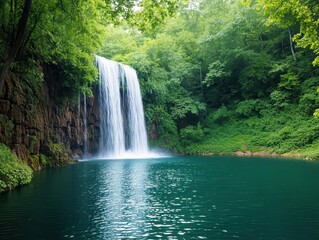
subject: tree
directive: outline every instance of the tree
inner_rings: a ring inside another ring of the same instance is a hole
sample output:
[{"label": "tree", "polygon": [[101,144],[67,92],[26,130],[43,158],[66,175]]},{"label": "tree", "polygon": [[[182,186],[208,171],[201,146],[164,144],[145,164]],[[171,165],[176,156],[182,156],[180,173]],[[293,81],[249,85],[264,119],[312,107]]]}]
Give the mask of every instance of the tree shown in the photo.
[{"label": "tree", "polygon": [[15,58],[21,46],[25,36],[27,24],[29,17],[32,5],[32,0],[25,0],[24,3],[22,13],[18,23],[17,29],[14,40],[13,41],[10,45],[10,47],[4,61],[0,74],[0,92],[1,94],[4,85],[5,79],[9,70],[11,64]]},{"label": "tree", "polygon": [[[284,1],[280,0],[256,0],[258,1],[245,0],[244,2],[250,4],[254,3],[258,9],[262,9],[268,18],[267,22],[270,26],[270,24],[276,24],[284,28],[288,28],[297,24],[300,26],[299,32],[293,36],[292,40],[296,42],[300,46],[303,48],[309,48],[317,55],[312,63],[315,65],[319,65],[319,10],[318,6],[319,2],[318,0],[309,1],[295,0],[288,0]],[[288,34],[292,35],[291,34],[290,29]]]},{"label": "tree", "polygon": [[[5,59],[0,59],[0,63],[2,63],[0,75],[0,93],[3,93],[3,86],[12,62],[18,57],[27,56],[49,63],[54,64],[58,62],[62,64],[71,82],[67,85],[73,85],[79,81],[81,82],[77,85],[84,87],[96,79],[96,71],[93,64],[94,54],[101,45],[105,30],[105,26],[111,23],[119,23],[125,20],[129,23],[137,25],[141,30],[149,30],[163,21],[167,17],[174,14],[180,3],[176,0],[159,0],[155,1],[147,0],[138,1],[134,0],[114,0],[110,1],[100,0],[61,0],[35,1],[32,5],[32,0],[3,0],[0,4],[1,8],[0,15],[0,22],[2,34],[0,36],[0,47],[5,56]],[[20,14],[19,21],[16,20]]]}]

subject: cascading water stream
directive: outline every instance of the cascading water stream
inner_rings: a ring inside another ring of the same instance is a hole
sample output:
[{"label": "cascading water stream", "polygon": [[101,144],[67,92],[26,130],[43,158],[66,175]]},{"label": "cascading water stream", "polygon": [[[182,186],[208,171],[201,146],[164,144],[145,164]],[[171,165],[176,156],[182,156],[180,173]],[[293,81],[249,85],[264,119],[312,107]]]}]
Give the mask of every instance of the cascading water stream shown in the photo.
[{"label": "cascading water stream", "polygon": [[129,125],[129,132],[130,150],[135,153],[140,153],[142,154],[148,152],[148,147],[146,130],[145,125],[143,105],[141,95],[140,88],[136,72],[134,69],[126,65],[122,65],[125,73],[127,90],[128,113]]},{"label": "cascading water stream", "polygon": [[99,70],[99,99],[100,121],[100,155],[103,157],[110,157],[115,158],[120,156],[125,151],[125,147],[122,110],[121,109],[120,84],[120,73],[119,64],[113,61],[97,56],[96,59]]},{"label": "cascading water stream", "polygon": [[83,117],[84,131],[83,135],[84,133],[84,150],[83,153],[85,158],[88,154],[88,140],[87,136],[88,132],[87,127],[87,101],[86,94],[84,91],[83,96],[83,111],[84,109],[83,114],[84,112]]},{"label": "cascading water stream", "polygon": [[149,154],[148,149],[147,136],[146,132],[143,107],[139,83],[136,72],[133,68],[99,56],[96,56],[96,60],[99,71],[99,99],[100,121],[100,156],[103,158],[119,158],[145,156]]}]

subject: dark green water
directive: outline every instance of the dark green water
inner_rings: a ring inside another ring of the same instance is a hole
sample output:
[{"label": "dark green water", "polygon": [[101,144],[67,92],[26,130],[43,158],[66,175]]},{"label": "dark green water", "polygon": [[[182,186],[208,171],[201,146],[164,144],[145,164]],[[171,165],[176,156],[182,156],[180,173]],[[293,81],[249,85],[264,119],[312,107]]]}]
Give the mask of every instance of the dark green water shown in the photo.
[{"label": "dark green water", "polygon": [[319,163],[302,161],[254,158],[216,157],[177,157],[165,159],[131,160],[105,160],[85,162],[56,169],[46,170],[36,174],[32,184],[0,196],[0,239],[162,239],[234,239],[255,240],[259,239],[272,240],[280,239],[293,240],[319,240]]}]

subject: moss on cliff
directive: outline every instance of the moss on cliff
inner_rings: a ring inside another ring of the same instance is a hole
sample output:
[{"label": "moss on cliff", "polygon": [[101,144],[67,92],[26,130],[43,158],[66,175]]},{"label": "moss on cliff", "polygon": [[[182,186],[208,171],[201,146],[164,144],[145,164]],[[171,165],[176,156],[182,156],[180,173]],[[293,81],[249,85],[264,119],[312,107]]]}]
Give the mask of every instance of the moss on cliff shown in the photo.
[{"label": "moss on cliff", "polygon": [[66,164],[72,162],[72,159],[70,158],[70,154],[67,150],[63,144],[59,143],[49,143],[47,147],[48,147],[47,151],[46,153],[47,157],[46,161],[48,166],[52,167],[55,166],[61,166]]},{"label": "moss on cliff", "polygon": [[0,143],[0,192],[1,192],[12,189],[20,185],[26,184],[30,182],[32,178],[32,169],[24,163],[19,160],[16,155],[12,153],[8,147],[3,144]]}]

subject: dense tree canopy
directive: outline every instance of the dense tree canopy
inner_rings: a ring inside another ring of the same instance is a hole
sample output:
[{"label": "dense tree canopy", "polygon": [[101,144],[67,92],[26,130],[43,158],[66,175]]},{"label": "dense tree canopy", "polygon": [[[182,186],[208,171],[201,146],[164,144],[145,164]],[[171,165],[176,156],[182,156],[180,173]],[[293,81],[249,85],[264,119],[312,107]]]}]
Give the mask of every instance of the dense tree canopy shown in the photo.
[{"label": "dense tree canopy", "polygon": [[92,0],[86,1],[80,0],[76,1],[66,0],[34,1],[30,0],[5,0],[0,2],[0,52],[2,65],[0,75],[0,93],[10,67],[14,60],[20,60],[26,57],[43,61],[47,63],[54,64],[59,63],[65,73],[68,80],[64,84],[79,88],[85,88],[91,84],[96,78],[96,70],[93,64],[94,54],[100,46],[107,26],[112,23],[116,24],[125,21],[132,25],[136,25],[143,30],[150,30],[160,23],[166,18],[174,14],[178,6],[182,2],[174,0],[164,0],[156,1],[144,0],[140,1],[126,0]]},{"label": "dense tree canopy", "polygon": [[[317,56],[319,53],[319,32],[318,28],[319,24],[319,9],[318,7],[319,1],[290,0],[286,1],[276,0],[259,0],[253,1],[258,9],[262,9],[268,17],[267,22],[269,24],[277,24],[284,28],[288,28],[297,24],[299,25],[299,31],[294,37],[294,41],[300,46],[304,48],[309,47]],[[316,65],[319,65],[319,56],[316,57],[313,63]],[[252,3],[252,1],[246,0],[245,3]]]}]

